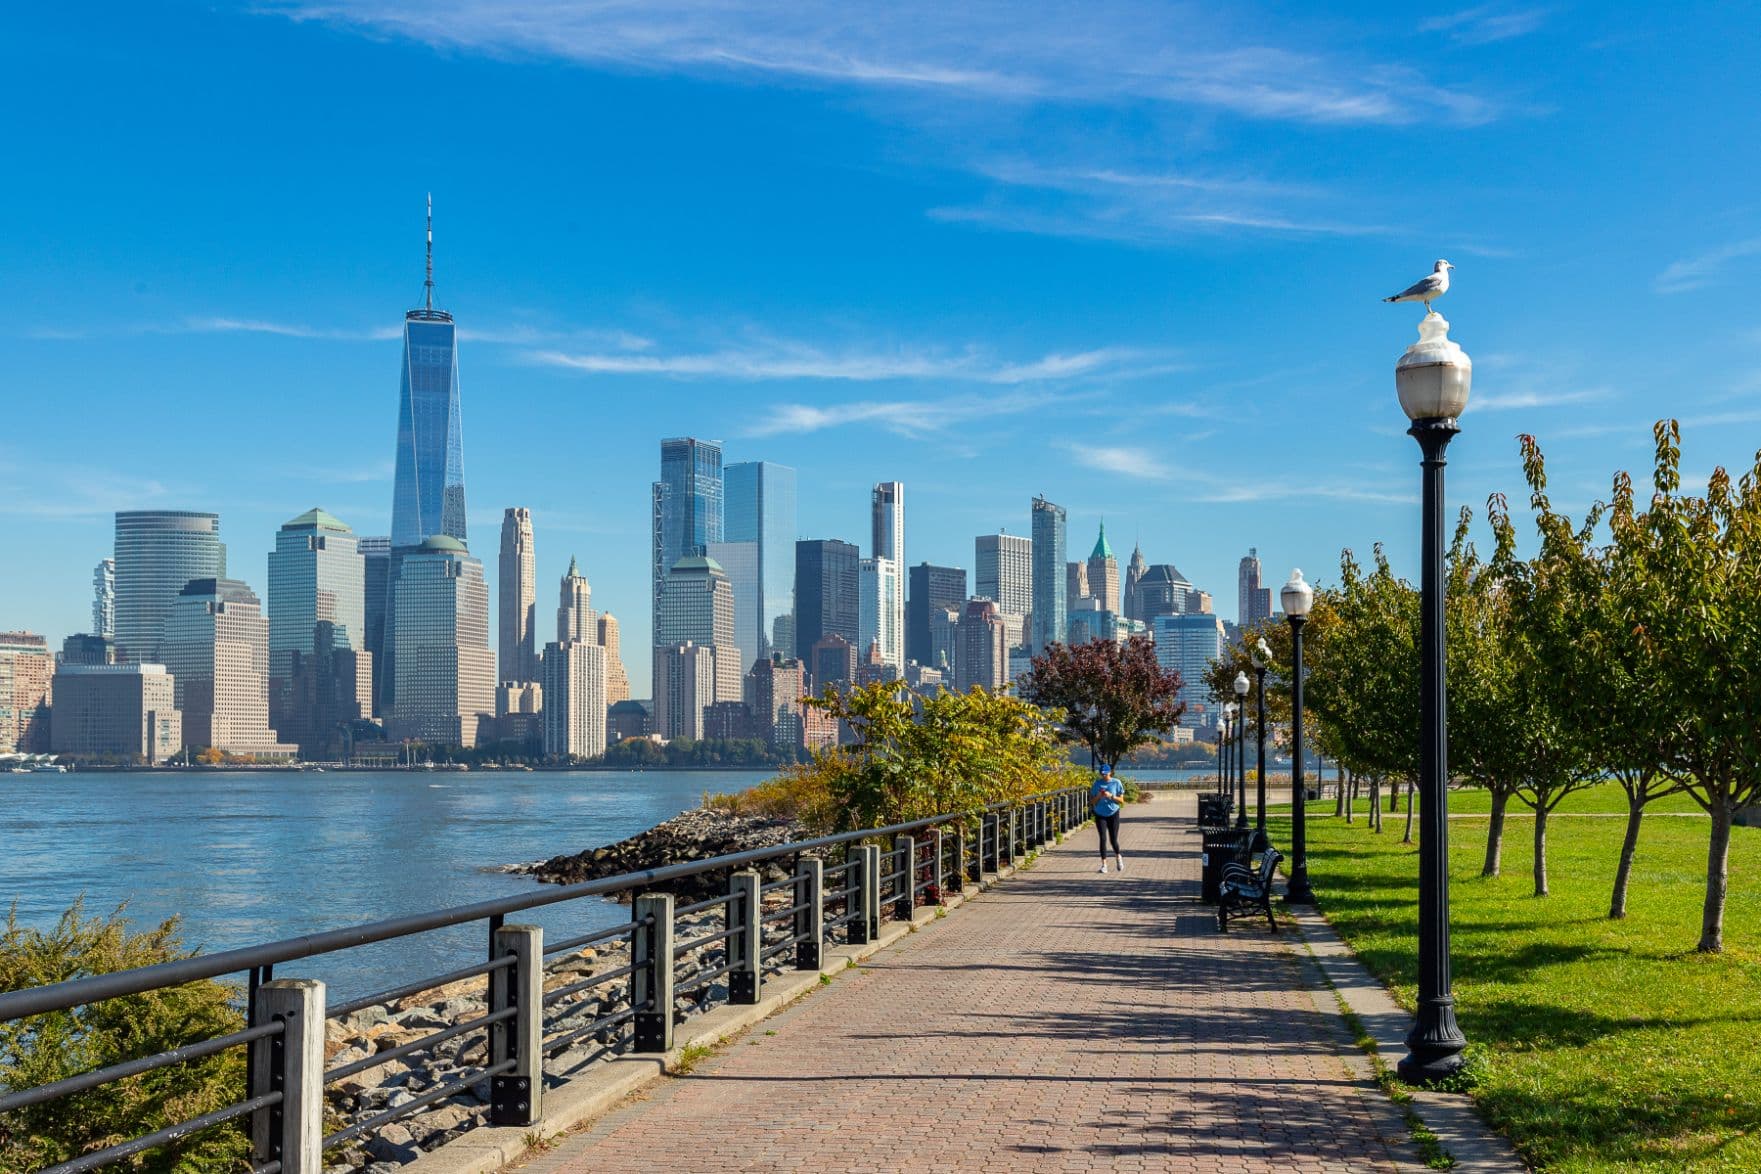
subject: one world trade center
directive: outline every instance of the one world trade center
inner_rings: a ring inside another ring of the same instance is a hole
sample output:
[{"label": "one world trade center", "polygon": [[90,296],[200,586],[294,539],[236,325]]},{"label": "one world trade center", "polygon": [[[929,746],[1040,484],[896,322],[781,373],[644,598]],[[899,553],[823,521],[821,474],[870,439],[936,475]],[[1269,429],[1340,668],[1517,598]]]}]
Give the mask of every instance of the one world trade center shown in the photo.
[{"label": "one world trade center", "polygon": [[466,509],[462,459],[462,431],[455,327],[451,313],[433,308],[432,201],[429,205],[424,307],[406,311],[396,454],[391,543],[393,548],[416,546],[436,534],[466,541]]}]

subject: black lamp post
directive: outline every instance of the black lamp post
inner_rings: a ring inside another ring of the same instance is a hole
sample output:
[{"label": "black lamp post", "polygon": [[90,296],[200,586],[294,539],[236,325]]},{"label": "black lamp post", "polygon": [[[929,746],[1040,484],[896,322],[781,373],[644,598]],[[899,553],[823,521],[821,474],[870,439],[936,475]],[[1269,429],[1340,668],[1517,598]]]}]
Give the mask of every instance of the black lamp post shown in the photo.
[{"label": "black lamp post", "polygon": [[1245,830],[1248,826],[1245,768],[1246,695],[1250,687],[1250,682],[1245,672],[1238,672],[1232,684],[1236,700],[1238,717],[1236,737],[1238,808],[1235,827]]},{"label": "black lamp post", "polygon": [[1313,591],[1303,579],[1301,570],[1294,570],[1290,581],[1281,590],[1281,603],[1292,632],[1291,688],[1292,692],[1292,843],[1291,869],[1286,889],[1286,900],[1293,903],[1314,904],[1315,898],[1309,884],[1306,862],[1306,788],[1303,732],[1303,661],[1302,628],[1312,607]]},{"label": "black lamp post", "polygon": [[1221,778],[1220,794],[1227,796],[1233,794],[1233,768],[1234,746],[1233,742],[1236,707],[1232,701],[1223,705],[1223,727],[1220,748],[1223,771]]},{"label": "black lamp post", "polygon": [[1447,337],[1448,323],[1433,310],[1420,322],[1420,341],[1409,347],[1396,365],[1397,394],[1422,452],[1422,507],[1420,729],[1419,785],[1421,801],[1420,835],[1418,1003],[1414,1025],[1405,1039],[1409,1054],[1397,1064],[1400,1079],[1420,1084],[1446,1078],[1460,1069],[1466,1041],[1457,1023],[1451,987],[1448,900],[1447,739],[1444,534],[1444,451],[1459,430],[1457,418],[1467,405],[1471,386],[1471,359]]},{"label": "black lamp post", "polygon": [[1266,672],[1272,661],[1271,650],[1263,637],[1257,640],[1250,652],[1250,659],[1256,674],[1257,731],[1257,830],[1264,834],[1266,823],[1267,784],[1266,779],[1266,706],[1264,686]]}]

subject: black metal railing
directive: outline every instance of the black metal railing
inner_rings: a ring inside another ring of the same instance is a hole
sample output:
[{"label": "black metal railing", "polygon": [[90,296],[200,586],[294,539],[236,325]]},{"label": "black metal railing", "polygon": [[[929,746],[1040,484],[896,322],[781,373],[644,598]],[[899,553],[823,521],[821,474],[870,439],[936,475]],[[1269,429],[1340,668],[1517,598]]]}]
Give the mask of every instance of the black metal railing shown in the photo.
[{"label": "black metal railing", "polygon": [[[1062,788],[991,807],[757,849],[44,986],[0,994],[0,1023],[219,978],[245,975],[246,1028],[30,1088],[0,1090],[0,1127],[6,1114],[240,1047],[248,1048],[244,1094],[229,1105],[51,1167],[51,1174],[94,1170],[227,1122],[250,1117],[254,1174],[320,1174],[324,1152],[489,1081],[489,1122],[525,1126],[539,1121],[545,1076],[590,1040],[598,1048],[567,1063],[567,1072],[608,1054],[672,1049],[676,1011],[698,1012],[716,1003],[753,1004],[761,1000],[765,976],[787,969],[819,970],[824,947],[872,943],[886,919],[910,921],[919,905],[936,905],[1090,818],[1084,789]],[[274,977],[283,964],[478,922],[487,924],[490,955],[485,961],[328,1005],[321,981]],[[326,1066],[327,1024],[479,978],[487,984],[486,1008],[414,1039]],[[325,1135],[326,1091],[381,1067],[435,1054],[441,1045],[468,1040],[483,1056],[394,1105],[374,1106]],[[631,918],[617,925],[547,944],[540,926],[508,923],[510,914],[633,891]],[[547,970],[588,947],[623,951],[629,960],[545,989]],[[725,872],[727,892],[678,906],[666,886]],[[767,884],[752,867],[786,860],[794,870]],[[720,912],[719,927],[680,920]],[[844,860],[828,861],[823,854],[842,848]]]}]

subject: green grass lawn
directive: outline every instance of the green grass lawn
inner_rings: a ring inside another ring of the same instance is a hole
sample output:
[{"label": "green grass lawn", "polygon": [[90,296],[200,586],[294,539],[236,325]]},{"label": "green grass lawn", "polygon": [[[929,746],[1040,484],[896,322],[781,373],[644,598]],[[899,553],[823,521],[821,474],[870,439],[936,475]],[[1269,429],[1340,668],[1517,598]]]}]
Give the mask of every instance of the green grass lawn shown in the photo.
[{"label": "green grass lawn", "polygon": [[[1761,829],[1734,829],[1723,956],[1695,954],[1704,884],[1706,819],[1646,818],[1623,922],[1605,919],[1625,819],[1559,819],[1549,823],[1550,897],[1532,897],[1530,819],[1512,819],[1506,830],[1501,878],[1479,878],[1487,819],[1451,819],[1452,954],[1459,1021],[1470,1042],[1486,1048],[1489,1071],[1474,1095],[1491,1121],[1544,1170],[1761,1169]],[[1339,819],[1330,800],[1311,804],[1308,826],[1310,879],[1329,921],[1408,1008],[1416,994],[1417,848],[1400,842],[1402,824],[1390,815],[1380,834]],[[1561,812],[1624,811],[1624,795],[1612,784],[1568,799]],[[1451,813],[1486,812],[1483,793],[1455,792]],[[1689,799],[1679,796],[1653,805],[1650,811],[1697,810]],[[1287,811],[1271,820],[1274,842],[1289,843]]]}]

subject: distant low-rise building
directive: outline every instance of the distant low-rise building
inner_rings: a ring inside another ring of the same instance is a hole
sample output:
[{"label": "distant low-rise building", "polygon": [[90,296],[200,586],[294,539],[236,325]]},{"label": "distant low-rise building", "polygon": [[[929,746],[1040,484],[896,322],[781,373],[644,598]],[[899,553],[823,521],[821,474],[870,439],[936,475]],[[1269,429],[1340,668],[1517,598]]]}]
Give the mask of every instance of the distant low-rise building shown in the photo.
[{"label": "distant low-rise building", "polygon": [[626,699],[609,706],[607,715],[608,741],[613,744],[630,739],[650,737],[654,731],[652,703],[641,699]]},{"label": "distant low-rise building", "polygon": [[64,638],[60,660],[60,664],[89,665],[99,665],[116,663],[114,642],[107,637],[95,634],[73,634]]},{"label": "distant low-rise building", "polygon": [[114,757],[154,764],[177,756],[183,744],[181,715],[175,704],[175,686],[164,666],[156,664],[63,664],[55,674],[55,719],[51,731],[51,751],[72,756]]},{"label": "distant low-rise building", "polygon": [[755,738],[752,712],[744,701],[715,701],[704,713],[704,737],[711,740],[743,740]]}]

